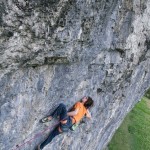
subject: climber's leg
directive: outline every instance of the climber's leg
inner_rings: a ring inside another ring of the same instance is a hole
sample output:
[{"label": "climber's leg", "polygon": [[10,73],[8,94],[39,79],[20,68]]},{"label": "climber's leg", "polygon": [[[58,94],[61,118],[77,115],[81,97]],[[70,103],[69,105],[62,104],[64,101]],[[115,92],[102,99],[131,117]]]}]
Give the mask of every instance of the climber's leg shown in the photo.
[{"label": "climber's leg", "polygon": [[67,119],[67,110],[65,105],[61,103],[62,104],[58,104],[60,105],[52,112],[54,113],[51,113],[51,115],[42,119],[41,122],[44,123],[52,120],[53,117],[59,117],[60,121],[62,121],[66,119]]},{"label": "climber's leg", "polygon": [[56,109],[55,109],[53,113],[52,112],[50,116],[53,117],[59,117],[60,121],[63,120],[67,119],[68,115],[67,117],[67,111],[66,106],[62,103],[60,104],[59,105]]},{"label": "climber's leg", "polygon": [[40,145],[40,149],[43,149],[47,144],[51,142],[53,138],[61,133],[60,129],[59,131],[59,126],[57,126],[49,135],[46,140],[42,143]]}]

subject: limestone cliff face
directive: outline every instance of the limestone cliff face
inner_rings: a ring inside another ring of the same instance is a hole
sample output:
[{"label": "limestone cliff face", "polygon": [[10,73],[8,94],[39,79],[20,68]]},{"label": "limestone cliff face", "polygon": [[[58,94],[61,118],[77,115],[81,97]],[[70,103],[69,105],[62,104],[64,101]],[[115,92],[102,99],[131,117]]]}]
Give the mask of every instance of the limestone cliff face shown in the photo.
[{"label": "limestone cliff face", "polygon": [[[0,146],[1,150],[11,150],[18,144],[23,144],[23,139],[31,139],[35,134],[44,130],[46,126],[53,126],[55,122],[51,122],[44,126],[38,121],[55,108],[61,102],[65,103],[68,108],[85,95],[91,96],[95,102],[95,106],[91,109],[93,120],[91,121],[86,120],[84,124],[81,124],[76,131],[66,133],[55,138],[44,150],[102,150],[107,144],[127,113],[138,102],[150,85],[150,0],[1,0],[0,5],[0,105],[1,109],[0,118]],[[48,130],[46,133],[20,148],[23,150],[33,150],[39,143],[43,141],[49,132]]]}]

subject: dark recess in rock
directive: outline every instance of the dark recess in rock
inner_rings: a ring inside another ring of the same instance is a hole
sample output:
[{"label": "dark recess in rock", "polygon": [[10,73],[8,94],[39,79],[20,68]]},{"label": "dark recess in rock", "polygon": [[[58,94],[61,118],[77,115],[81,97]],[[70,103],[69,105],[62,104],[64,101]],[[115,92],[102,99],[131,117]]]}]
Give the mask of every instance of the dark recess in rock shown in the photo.
[{"label": "dark recess in rock", "polygon": [[13,36],[15,34],[13,32],[8,30],[4,30],[1,36],[8,37],[9,38]]},{"label": "dark recess in rock", "polygon": [[0,2],[0,26],[3,26],[3,18],[2,20],[3,15],[5,12],[5,6],[3,2]]},{"label": "dark recess in rock", "polygon": [[144,78],[145,78],[148,72],[146,70],[144,73]]},{"label": "dark recess in rock", "polygon": [[106,71],[106,76],[108,76],[108,71]]},{"label": "dark recess in rock", "polygon": [[147,38],[144,44],[146,46],[146,50],[145,48],[144,50],[141,56],[140,56],[138,64],[142,63],[141,62],[146,60],[146,57],[145,57],[148,50],[150,50],[150,40]]},{"label": "dark recess in rock", "polygon": [[125,97],[124,93],[123,95],[122,93],[122,97]]},{"label": "dark recess in rock", "polygon": [[62,27],[66,26],[65,25],[65,19],[61,18],[59,21],[58,25]]},{"label": "dark recess in rock", "polygon": [[102,89],[100,88],[97,89],[97,94],[100,94],[102,91]]},{"label": "dark recess in rock", "polygon": [[149,50],[150,48],[150,40],[147,38],[144,45],[148,48],[146,49]]},{"label": "dark recess in rock", "polygon": [[124,50],[120,48],[116,48],[116,52],[117,50],[120,54],[122,58],[123,57],[125,56],[125,51]]},{"label": "dark recess in rock", "polygon": [[110,63],[110,69],[113,69],[114,64],[112,63]]},{"label": "dark recess in rock", "polygon": [[112,94],[115,94],[116,91],[113,91]]},{"label": "dark recess in rock", "polygon": [[45,57],[44,65],[45,64],[50,64],[48,65],[55,64],[68,64],[69,62],[67,58],[68,57]]},{"label": "dark recess in rock", "polygon": [[42,65],[36,64],[27,64],[26,67],[31,67],[35,69],[37,67]]},{"label": "dark recess in rock", "polygon": [[140,42],[139,41],[138,46],[140,46]]},{"label": "dark recess in rock", "polygon": [[124,52],[124,50],[120,48],[116,48],[116,49],[120,54],[121,52],[121,56]]},{"label": "dark recess in rock", "polygon": [[133,62],[134,57],[134,53],[132,53],[131,56],[130,61]]}]

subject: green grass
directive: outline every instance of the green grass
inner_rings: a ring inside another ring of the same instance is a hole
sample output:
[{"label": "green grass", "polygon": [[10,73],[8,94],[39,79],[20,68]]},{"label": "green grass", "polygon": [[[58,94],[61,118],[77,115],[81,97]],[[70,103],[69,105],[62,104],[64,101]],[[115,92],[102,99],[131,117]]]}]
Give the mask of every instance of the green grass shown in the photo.
[{"label": "green grass", "polygon": [[137,104],[135,106],[131,112],[127,115],[122,124],[118,129],[112,139],[108,146],[108,149],[111,150],[150,150],[150,101],[148,98],[144,97],[143,97],[141,101]]}]

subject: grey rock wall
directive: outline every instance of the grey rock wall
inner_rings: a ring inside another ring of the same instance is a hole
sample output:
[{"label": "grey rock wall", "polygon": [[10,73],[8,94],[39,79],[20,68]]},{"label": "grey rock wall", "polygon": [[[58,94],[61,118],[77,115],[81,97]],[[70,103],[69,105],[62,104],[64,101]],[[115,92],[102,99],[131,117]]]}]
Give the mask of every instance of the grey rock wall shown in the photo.
[{"label": "grey rock wall", "polygon": [[[49,126],[52,128],[57,121],[55,120],[45,125],[39,123],[39,120],[52,111],[60,102],[65,103],[69,109],[74,103],[85,95],[90,96],[94,99],[95,105],[91,110],[93,118],[92,121],[86,120],[76,131],[57,136],[44,150],[62,150],[101,150],[106,147],[112,136],[126,115],[139,100],[150,86],[150,0],[35,0],[1,0],[0,5],[0,108],[0,146],[1,150],[8,150],[15,149],[16,145],[20,145],[24,143],[24,139],[28,140],[34,137],[38,133],[43,131]],[[43,135],[36,138],[31,142],[24,145],[19,149],[28,150],[33,150],[41,142],[45,139],[49,132],[48,130]]]}]

